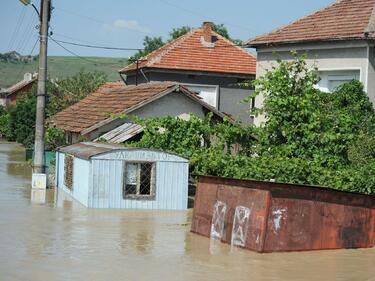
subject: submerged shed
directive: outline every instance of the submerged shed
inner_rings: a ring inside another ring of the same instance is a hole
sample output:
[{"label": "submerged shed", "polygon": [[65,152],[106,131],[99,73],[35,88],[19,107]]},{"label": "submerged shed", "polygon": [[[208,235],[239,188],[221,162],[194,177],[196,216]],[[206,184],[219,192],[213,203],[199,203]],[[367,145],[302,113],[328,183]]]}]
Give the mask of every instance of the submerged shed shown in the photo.
[{"label": "submerged shed", "polygon": [[173,154],[155,150],[136,148],[127,148],[115,145],[92,143],[80,143],[61,148],[56,153],[56,187],[65,191],[85,206],[91,208],[120,208],[143,209],[167,209],[182,210],[187,209],[188,183],[188,160]]}]

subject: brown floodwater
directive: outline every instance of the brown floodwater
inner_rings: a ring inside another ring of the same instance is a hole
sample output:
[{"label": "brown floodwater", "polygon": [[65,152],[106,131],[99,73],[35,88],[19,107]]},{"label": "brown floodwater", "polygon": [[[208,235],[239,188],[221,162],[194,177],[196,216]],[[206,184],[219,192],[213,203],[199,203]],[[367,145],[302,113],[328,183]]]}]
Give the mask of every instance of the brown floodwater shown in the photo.
[{"label": "brown floodwater", "polygon": [[[217,243],[211,243],[209,239],[190,233],[191,212],[158,212],[127,210],[100,210],[86,209],[63,194],[48,190],[46,194],[35,194],[31,201],[30,176],[31,170],[24,161],[24,151],[19,145],[0,143],[0,281],[17,280],[64,280],[111,280],[166,280],[255,280],[281,281],[286,280],[342,280],[375,281],[375,249],[327,251],[273,254],[258,254],[239,249],[233,249],[228,245]],[[40,203],[40,196],[46,199],[46,203]]]}]

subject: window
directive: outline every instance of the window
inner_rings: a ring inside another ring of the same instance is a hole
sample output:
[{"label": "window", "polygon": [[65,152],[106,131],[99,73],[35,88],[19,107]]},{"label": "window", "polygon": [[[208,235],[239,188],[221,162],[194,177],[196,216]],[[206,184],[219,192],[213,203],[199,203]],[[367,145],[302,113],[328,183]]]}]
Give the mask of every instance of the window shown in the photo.
[{"label": "window", "polygon": [[197,85],[189,84],[184,84],[189,90],[196,93],[201,97],[203,101],[216,108],[217,108],[218,104],[219,87],[214,85],[201,85],[195,84]]},{"label": "window", "polygon": [[74,157],[71,155],[66,154],[64,160],[64,184],[68,189],[72,190],[73,188],[73,171]]},{"label": "window", "polygon": [[155,163],[149,162],[125,162],[124,167],[123,199],[155,200]]},{"label": "window", "polygon": [[319,71],[319,75],[321,79],[318,86],[319,89],[325,92],[332,92],[339,86],[343,84],[352,80],[359,80],[360,78],[360,70],[337,70],[333,71]]}]

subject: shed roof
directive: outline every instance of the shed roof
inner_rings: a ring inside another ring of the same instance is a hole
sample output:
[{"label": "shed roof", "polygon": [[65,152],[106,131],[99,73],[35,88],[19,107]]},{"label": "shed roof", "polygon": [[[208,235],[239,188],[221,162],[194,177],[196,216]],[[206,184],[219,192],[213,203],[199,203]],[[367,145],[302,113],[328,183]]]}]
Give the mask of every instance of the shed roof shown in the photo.
[{"label": "shed roof", "polygon": [[153,82],[141,84],[137,86],[133,85],[126,86],[122,83],[119,82],[115,83],[107,83],[96,91],[77,103],[56,114],[52,119],[53,123],[59,128],[71,132],[86,134],[101,125],[114,119],[109,114],[129,113],[172,92],[178,92],[188,97],[201,105],[221,118],[225,118],[225,115],[206,103],[195,94],[176,82]]},{"label": "shed roof", "polygon": [[75,157],[87,160],[89,160],[93,157],[109,153],[123,151],[147,151],[166,154],[173,156],[177,158],[183,162],[188,162],[188,160],[176,154],[164,152],[164,151],[152,149],[144,148],[133,148],[125,147],[120,145],[88,142],[83,142],[67,146],[58,148],[57,151],[68,154],[72,155]]},{"label": "shed roof", "polygon": [[[215,38],[214,46],[206,46],[202,44],[203,30],[201,27],[200,29],[194,29],[182,36],[168,43],[147,55],[140,60],[138,66],[140,68],[147,68],[190,71],[210,72],[228,74],[255,75],[256,71],[256,58],[252,55],[226,38],[213,31],[212,34]],[[137,63],[133,63],[118,72],[123,73],[128,73],[133,71],[137,68]]]},{"label": "shed roof", "polygon": [[290,24],[275,30],[267,34],[259,36],[246,42],[248,46],[254,47],[271,44],[282,44],[313,41],[360,40],[375,40],[375,0],[336,0],[333,4],[314,13],[304,17]]},{"label": "shed roof", "polygon": [[4,96],[8,96],[23,90],[23,89],[31,84],[33,84],[37,79],[37,77],[33,77],[32,79],[28,80],[22,80],[13,85],[8,88],[2,90],[1,93]]}]

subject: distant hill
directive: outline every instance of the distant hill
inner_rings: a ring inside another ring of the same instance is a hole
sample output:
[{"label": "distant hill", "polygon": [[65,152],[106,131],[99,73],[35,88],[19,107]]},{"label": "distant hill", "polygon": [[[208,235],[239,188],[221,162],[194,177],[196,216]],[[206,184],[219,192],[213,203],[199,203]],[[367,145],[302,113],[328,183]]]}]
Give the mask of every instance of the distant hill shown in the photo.
[{"label": "distant hill", "polygon": [[[95,57],[80,57],[82,58],[66,56],[52,56],[48,58],[48,71],[49,77],[61,79],[75,74],[81,70],[90,71],[100,71],[106,73],[108,77],[108,81],[116,81],[121,79],[117,71],[127,65],[127,60],[119,58]],[[8,60],[0,58],[0,88],[5,88],[10,86],[23,79],[24,72],[37,72],[38,66],[38,61],[32,57],[28,60],[25,60],[26,57],[22,56],[15,52],[12,52],[7,54],[1,54],[2,56],[6,55],[9,59]]]}]

